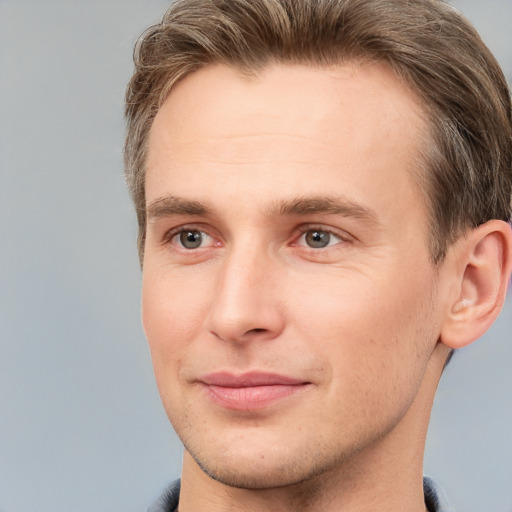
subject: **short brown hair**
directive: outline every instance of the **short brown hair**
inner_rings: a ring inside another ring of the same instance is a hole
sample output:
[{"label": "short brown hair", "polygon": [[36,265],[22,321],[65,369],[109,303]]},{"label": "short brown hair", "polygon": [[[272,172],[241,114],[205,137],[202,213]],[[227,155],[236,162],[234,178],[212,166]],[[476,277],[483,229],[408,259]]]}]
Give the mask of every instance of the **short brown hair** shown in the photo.
[{"label": "short brown hair", "polygon": [[135,71],[127,89],[126,100],[127,135],[125,149],[125,166],[128,185],[136,208],[139,226],[139,252],[142,263],[146,225],[145,190],[145,163],[149,132],[156,113],[176,83],[188,74],[215,62],[234,67],[245,73],[254,74],[273,63],[298,63],[316,66],[337,64],[346,60],[371,60],[385,63],[407,82],[423,101],[431,130],[430,141],[418,163],[418,177],[425,191],[431,222],[430,250],[434,263],[442,260],[449,245],[468,228],[475,227],[491,219],[510,221],[512,188],[512,109],[509,89],[500,67],[473,27],[454,8],[439,0],[179,0],[172,4],[160,24],[150,27],[139,39],[134,52]]}]

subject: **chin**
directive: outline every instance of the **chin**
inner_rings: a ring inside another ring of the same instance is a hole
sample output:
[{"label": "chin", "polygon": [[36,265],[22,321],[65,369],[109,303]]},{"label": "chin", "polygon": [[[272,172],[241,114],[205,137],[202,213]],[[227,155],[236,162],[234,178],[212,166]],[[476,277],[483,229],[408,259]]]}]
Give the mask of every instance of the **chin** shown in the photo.
[{"label": "chin", "polygon": [[296,453],[295,457],[290,457],[290,449],[283,453],[262,454],[258,453],[243,453],[224,455],[202,453],[198,454],[187,448],[187,451],[204,473],[214,480],[230,487],[243,489],[260,490],[293,486],[301,484],[332,470],[337,464],[332,460],[332,456],[327,456],[321,453],[309,454],[305,451]]},{"label": "chin", "polygon": [[277,480],[275,471],[265,472],[267,471],[235,470],[224,466],[222,467],[216,466],[212,470],[196,461],[200,466],[203,472],[212,479],[224,485],[235,488],[243,489],[258,490],[282,487],[295,484],[294,480],[288,478],[284,478],[281,474]]},{"label": "chin", "polygon": [[303,475],[301,471],[284,471],[280,468],[273,467],[271,468],[260,467],[254,468],[255,464],[244,468],[245,463],[240,461],[232,465],[222,464],[206,465],[200,461],[196,460],[196,462],[205,474],[214,480],[230,487],[244,489],[259,490],[284,487],[295,485],[307,480],[316,475]]}]

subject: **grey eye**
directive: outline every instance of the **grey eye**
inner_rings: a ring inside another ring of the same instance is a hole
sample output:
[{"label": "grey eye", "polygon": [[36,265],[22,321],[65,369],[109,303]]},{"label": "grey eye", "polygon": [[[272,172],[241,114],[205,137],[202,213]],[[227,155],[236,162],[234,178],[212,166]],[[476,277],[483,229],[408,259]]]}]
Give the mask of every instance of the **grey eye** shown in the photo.
[{"label": "grey eye", "polygon": [[312,248],[323,248],[330,244],[331,238],[331,234],[325,231],[316,230],[312,230],[305,233],[305,241],[308,246]]},{"label": "grey eye", "polygon": [[201,246],[203,239],[202,233],[200,231],[192,230],[184,230],[179,235],[179,240],[182,246],[187,249],[195,249]]}]

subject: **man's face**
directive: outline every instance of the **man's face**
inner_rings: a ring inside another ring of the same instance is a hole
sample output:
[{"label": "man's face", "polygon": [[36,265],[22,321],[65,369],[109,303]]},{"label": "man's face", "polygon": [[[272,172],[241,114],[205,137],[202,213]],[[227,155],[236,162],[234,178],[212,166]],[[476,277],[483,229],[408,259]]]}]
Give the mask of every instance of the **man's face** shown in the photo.
[{"label": "man's face", "polygon": [[336,468],[381,447],[407,419],[419,391],[440,331],[440,314],[436,308],[439,278],[428,257],[426,204],[412,177],[417,170],[420,133],[425,131],[420,106],[412,93],[383,66],[351,64],[327,69],[299,66],[275,66],[251,80],[224,66],[210,67],[188,76],[174,89],[156,117],[150,136],[146,188],[148,222],[143,274],[143,320],[152,355],[157,382],[167,414],[190,455],[210,474],[231,486],[270,487],[297,482]]}]

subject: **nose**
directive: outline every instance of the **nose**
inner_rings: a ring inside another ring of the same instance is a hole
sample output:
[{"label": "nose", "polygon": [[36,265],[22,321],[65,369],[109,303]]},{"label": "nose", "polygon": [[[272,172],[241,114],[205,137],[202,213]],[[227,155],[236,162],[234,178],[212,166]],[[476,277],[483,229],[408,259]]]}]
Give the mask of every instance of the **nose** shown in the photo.
[{"label": "nose", "polygon": [[279,283],[282,273],[277,262],[273,260],[272,256],[256,250],[251,251],[240,247],[231,251],[220,264],[211,305],[205,320],[207,330],[217,338],[224,341],[241,343],[253,340],[273,340],[283,331],[285,323],[285,316],[282,308],[284,304],[279,299],[280,288]]}]

